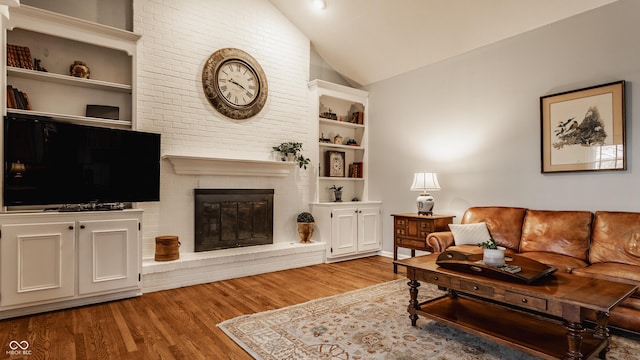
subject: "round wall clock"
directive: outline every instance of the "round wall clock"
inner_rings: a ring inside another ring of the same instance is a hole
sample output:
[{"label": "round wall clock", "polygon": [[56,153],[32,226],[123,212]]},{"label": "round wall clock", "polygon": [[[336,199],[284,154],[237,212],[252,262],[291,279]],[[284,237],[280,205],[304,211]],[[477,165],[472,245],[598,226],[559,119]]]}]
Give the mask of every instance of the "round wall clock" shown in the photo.
[{"label": "round wall clock", "polygon": [[262,68],[252,56],[242,50],[233,48],[224,48],[214,52],[205,63],[202,73],[203,90],[208,100],[217,111],[230,118],[239,120],[249,118],[259,113],[266,103],[268,88],[266,77]]}]

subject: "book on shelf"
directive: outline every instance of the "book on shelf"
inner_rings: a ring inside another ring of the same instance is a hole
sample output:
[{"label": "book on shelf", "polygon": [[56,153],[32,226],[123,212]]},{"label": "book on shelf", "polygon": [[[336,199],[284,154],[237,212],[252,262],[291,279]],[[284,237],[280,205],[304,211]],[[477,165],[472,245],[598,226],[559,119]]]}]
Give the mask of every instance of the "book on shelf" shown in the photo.
[{"label": "book on shelf", "polygon": [[353,123],[363,125],[364,121],[364,112],[353,112],[352,115],[351,119],[351,123]]},{"label": "book on shelf", "polygon": [[8,84],[6,88],[7,98],[7,108],[26,110],[32,110],[32,107],[30,103],[29,98],[27,94]]},{"label": "book on shelf", "polygon": [[10,44],[7,44],[7,65],[9,66],[23,68],[33,70],[33,60],[30,51],[29,47]]},{"label": "book on shelf", "polygon": [[355,162],[350,165],[349,166],[349,177],[354,178],[363,178],[363,163],[361,162]]}]

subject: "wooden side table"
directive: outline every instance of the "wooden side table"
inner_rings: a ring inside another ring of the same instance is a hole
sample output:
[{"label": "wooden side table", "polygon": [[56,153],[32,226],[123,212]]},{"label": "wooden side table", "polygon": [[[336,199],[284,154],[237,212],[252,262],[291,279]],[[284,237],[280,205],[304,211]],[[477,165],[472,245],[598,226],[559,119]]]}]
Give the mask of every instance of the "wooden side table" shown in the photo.
[{"label": "wooden side table", "polygon": [[[400,214],[391,214],[394,218],[394,261],[397,260],[399,247],[411,249],[411,257],[415,257],[415,250],[432,251],[432,248],[426,244],[426,238],[429,233],[441,231],[449,231],[448,224],[452,223],[455,216],[447,215],[419,215],[415,213],[402,213]],[[394,263],[394,273],[397,273],[397,265]]]}]

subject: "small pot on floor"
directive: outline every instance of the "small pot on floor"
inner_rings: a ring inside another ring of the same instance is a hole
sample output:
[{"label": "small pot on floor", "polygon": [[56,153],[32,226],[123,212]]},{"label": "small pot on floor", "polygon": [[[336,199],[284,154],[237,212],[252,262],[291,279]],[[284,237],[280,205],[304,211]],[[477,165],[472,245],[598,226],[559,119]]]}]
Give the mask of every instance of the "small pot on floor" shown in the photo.
[{"label": "small pot on floor", "polygon": [[311,222],[313,223],[298,223],[298,233],[300,238],[300,242],[303,243],[309,243],[311,242],[311,238],[313,234],[314,225],[315,223]]}]

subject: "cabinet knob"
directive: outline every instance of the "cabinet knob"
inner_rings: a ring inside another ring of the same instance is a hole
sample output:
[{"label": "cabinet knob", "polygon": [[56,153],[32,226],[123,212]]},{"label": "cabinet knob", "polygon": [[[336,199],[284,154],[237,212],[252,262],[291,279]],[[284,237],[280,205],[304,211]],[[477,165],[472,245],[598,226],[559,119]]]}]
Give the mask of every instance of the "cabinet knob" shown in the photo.
[{"label": "cabinet knob", "polygon": [[522,303],[527,303],[527,299],[525,298],[523,298],[522,301]]},{"label": "cabinet knob", "polygon": [[434,280],[438,280],[440,278],[438,276],[434,276]]},{"label": "cabinet knob", "polygon": [[82,229],[85,229],[85,225],[80,225],[81,230]]},{"label": "cabinet knob", "polygon": [[475,290],[479,290],[479,287],[477,286],[473,286],[474,291]]},{"label": "cabinet knob", "polygon": [[74,228],[75,227],[71,225],[67,228],[70,230],[73,230]]}]

